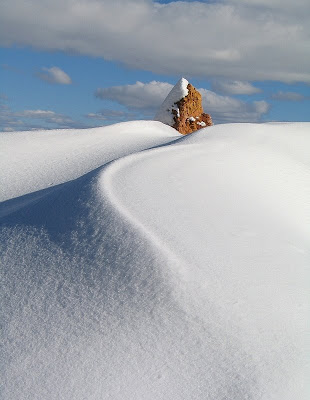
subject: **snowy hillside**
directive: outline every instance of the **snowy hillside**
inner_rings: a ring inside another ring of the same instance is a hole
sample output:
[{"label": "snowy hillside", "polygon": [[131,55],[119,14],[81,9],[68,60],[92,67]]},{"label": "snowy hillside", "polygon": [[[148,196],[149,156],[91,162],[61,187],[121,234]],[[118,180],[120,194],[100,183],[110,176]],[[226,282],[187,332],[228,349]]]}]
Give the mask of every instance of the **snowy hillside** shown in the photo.
[{"label": "snowy hillside", "polygon": [[1,342],[0,367],[3,372],[1,398],[9,400],[103,399],[242,400],[305,400],[309,398],[309,318],[310,158],[310,123],[216,125],[184,137],[175,130],[159,122],[139,121],[80,131],[55,131],[0,133],[0,252],[1,256],[0,277]]}]

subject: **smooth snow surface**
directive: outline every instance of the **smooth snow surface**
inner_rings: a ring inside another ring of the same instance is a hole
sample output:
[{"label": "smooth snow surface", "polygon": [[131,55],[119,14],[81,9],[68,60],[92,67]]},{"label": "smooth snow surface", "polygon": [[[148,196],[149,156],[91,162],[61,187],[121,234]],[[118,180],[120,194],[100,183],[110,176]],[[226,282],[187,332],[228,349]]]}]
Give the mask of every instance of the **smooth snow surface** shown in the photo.
[{"label": "smooth snow surface", "polygon": [[177,83],[172,89],[162,104],[155,117],[155,120],[159,121],[170,126],[174,125],[174,116],[172,110],[176,111],[179,117],[179,110],[175,103],[176,103],[188,95],[188,91],[187,86],[188,86],[188,82],[185,78],[181,78]]},{"label": "smooth snow surface", "polygon": [[176,131],[164,126],[158,122],[133,121],[133,122],[120,123],[106,127],[80,130],[58,130],[23,132],[15,132],[1,133],[0,140],[0,201],[2,201],[74,179],[108,162],[131,153],[168,142],[181,136]]},{"label": "smooth snow surface", "polygon": [[307,400],[309,396],[309,322],[310,160],[310,123],[274,124],[233,124],[213,126],[184,137],[171,128],[158,122],[133,122],[85,131],[0,133],[1,163],[0,176],[3,201],[0,206],[1,353],[0,360],[2,375],[1,398],[8,400],[110,399],[293,400]]}]

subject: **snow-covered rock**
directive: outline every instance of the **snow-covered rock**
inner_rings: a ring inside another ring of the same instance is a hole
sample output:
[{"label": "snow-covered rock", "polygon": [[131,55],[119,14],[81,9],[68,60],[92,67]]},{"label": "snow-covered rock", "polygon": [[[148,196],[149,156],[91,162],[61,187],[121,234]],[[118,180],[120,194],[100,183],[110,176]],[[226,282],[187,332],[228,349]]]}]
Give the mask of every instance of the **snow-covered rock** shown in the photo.
[{"label": "snow-covered rock", "polygon": [[189,82],[185,78],[181,78],[172,89],[162,104],[160,108],[155,116],[155,120],[162,122],[170,126],[173,126],[175,121],[174,122],[175,112],[178,116],[179,112],[176,103],[188,95],[188,91],[187,87]]},{"label": "snow-covered rock", "polygon": [[181,78],[172,89],[162,104],[159,110],[155,116],[155,120],[160,121],[174,128],[183,134],[191,133],[204,127],[213,125],[212,120],[209,114],[204,113],[202,105],[202,99],[200,94],[185,78]]}]

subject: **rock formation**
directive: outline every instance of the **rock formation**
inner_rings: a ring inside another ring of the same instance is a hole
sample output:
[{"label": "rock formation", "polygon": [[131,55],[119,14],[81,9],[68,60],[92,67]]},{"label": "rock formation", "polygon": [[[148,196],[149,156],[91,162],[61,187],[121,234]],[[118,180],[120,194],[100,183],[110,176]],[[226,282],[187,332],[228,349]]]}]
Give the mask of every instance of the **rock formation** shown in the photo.
[{"label": "rock formation", "polygon": [[181,78],[168,95],[155,117],[155,120],[158,120],[173,127],[183,134],[188,134],[205,127],[213,125],[211,117],[209,114],[204,113],[202,105],[202,98],[200,93],[185,79]]}]

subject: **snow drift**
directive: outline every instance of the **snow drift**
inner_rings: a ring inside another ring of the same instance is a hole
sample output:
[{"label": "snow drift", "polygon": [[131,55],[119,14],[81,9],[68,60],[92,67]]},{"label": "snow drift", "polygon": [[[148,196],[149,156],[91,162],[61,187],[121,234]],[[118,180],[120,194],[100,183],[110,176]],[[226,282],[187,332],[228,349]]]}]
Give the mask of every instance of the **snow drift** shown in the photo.
[{"label": "snow drift", "polygon": [[6,399],[280,399],[308,399],[307,381],[309,360],[309,259],[310,195],[309,184],[310,164],[308,154],[310,124],[241,124],[219,125],[182,138],[175,130],[157,122],[133,122],[79,132],[71,131],[2,133],[0,137],[0,147],[3,153],[0,177],[2,202],[0,206],[1,292],[1,369],[3,373],[2,397]]}]

